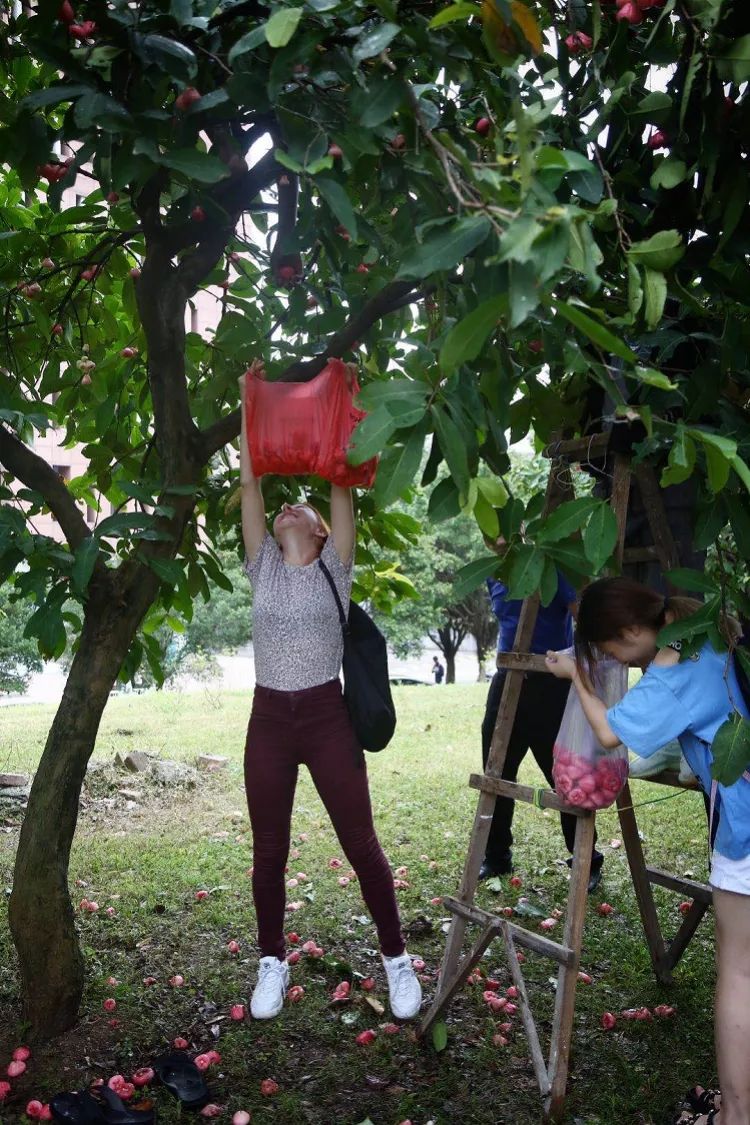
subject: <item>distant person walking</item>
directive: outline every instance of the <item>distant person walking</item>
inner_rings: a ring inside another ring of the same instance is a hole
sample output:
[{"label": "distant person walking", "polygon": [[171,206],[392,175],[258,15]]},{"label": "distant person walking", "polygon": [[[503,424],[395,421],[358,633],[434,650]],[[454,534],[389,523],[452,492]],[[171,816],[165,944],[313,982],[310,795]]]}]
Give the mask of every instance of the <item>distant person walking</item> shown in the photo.
[{"label": "distant person walking", "polygon": [[[552,776],[553,747],[561,722],[570,687],[569,682],[551,679],[545,672],[526,672],[524,678],[502,775],[503,779],[515,782],[521,764],[529,748],[550,786],[554,788]],[[565,649],[573,643],[573,613],[577,592],[558,571],[558,589],[548,607],[540,606],[530,648],[532,653],[545,654],[550,649]],[[498,796],[479,879],[508,874],[513,870],[512,825],[515,802],[510,798]],[[494,578],[487,582],[494,612],[499,624],[497,652],[512,651],[523,601],[509,599],[507,586]],[[486,767],[506,675],[506,669],[497,669],[489,689],[482,729],[482,766]],[[569,854],[573,854],[577,817],[561,813],[561,826]],[[594,849],[588,891],[593,891],[600,881],[603,855]],[[554,646],[547,643],[552,636],[558,640]]]},{"label": "distant person walking", "polygon": [[445,669],[437,656],[433,657],[432,673],[434,677],[435,684],[441,684],[443,681],[445,673]]}]

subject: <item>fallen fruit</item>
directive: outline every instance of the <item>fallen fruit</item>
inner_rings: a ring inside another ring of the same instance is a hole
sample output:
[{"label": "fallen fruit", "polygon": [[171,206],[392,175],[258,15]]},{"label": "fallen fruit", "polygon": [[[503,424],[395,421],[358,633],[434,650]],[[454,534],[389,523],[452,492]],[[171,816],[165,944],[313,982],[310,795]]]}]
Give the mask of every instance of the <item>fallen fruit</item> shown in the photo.
[{"label": "fallen fruit", "polygon": [[510,999],[515,1000],[519,994],[518,990],[516,986],[510,986],[506,991],[506,996]]},{"label": "fallen fruit", "polygon": [[103,1001],[103,1010],[110,1012],[115,1011],[117,1006],[116,1000],[113,998],[108,998]]},{"label": "fallen fruit", "polygon": [[292,1004],[298,1002],[303,999],[305,992],[304,988],[300,985],[294,985],[288,990],[287,997]]},{"label": "fallen fruit", "polygon": [[400,1027],[394,1023],[391,1022],[381,1025],[381,1029],[383,1033],[390,1035],[396,1034],[400,1032]]},{"label": "fallen fruit", "polygon": [[610,1012],[604,1012],[601,1017],[600,1023],[604,1030],[612,1030],[616,1024],[616,1017]]},{"label": "fallen fruit", "polygon": [[183,976],[179,974],[175,974],[174,976],[169,979],[169,984],[173,987],[181,987],[185,984]]},{"label": "fallen fruit", "polygon": [[221,1107],[214,1103],[209,1103],[200,1110],[200,1114],[205,1117],[208,1118],[218,1117],[223,1111]]},{"label": "fallen fruit", "polygon": [[232,1125],[249,1125],[251,1118],[250,1113],[244,1110],[237,1110],[232,1117]]},{"label": "fallen fruit", "polygon": [[654,1009],[654,1015],[660,1018],[668,1018],[674,1016],[676,1012],[675,1008],[669,1005],[665,1005],[661,1004],[656,1006]]},{"label": "fallen fruit", "polygon": [[199,1071],[204,1072],[210,1068],[212,1061],[205,1052],[196,1056],[193,1061]]},{"label": "fallen fruit", "polygon": [[31,1054],[31,1050],[25,1046],[20,1046],[15,1048],[12,1055],[12,1059],[16,1061],[27,1061]]},{"label": "fallen fruit", "polygon": [[0,1103],[5,1099],[12,1089],[11,1084],[4,1080],[0,1080]]},{"label": "fallen fruit", "polygon": [[691,909],[693,905],[691,901],[684,901],[679,904],[678,910],[681,914],[686,915]]},{"label": "fallen fruit", "polygon": [[227,949],[230,954],[235,954],[239,953],[241,948],[240,943],[233,939],[227,942]]},{"label": "fallen fruit", "polygon": [[240,1021],[245,1018],[246,1010],[244,1004],[239,1003],[231,1006],[230,1011],[230,1018],[235,1021]]},{"label": "fallen fruit", "polygon": [[151,987],[157,982],[157,978],[151,976],[147,976],[149,977],[143,978],[143,984],[147,987]]},{"label": "fallen fruit", "polygon": [[21,1060],[11,1061],[6,1069],[7,1076],[12,1078],[19,1077],[26,1069],[26,1063]]},{"label": "fallen fruit", "polygon": [[549,931],[555,927],[558,920],[550,917],[545,919],[540,922],[540,927],[542,930]]},{"label": "fallen fruit", "polygon": [[580,971],[577,975],[577,979],[581,982],[587,984],[591,984],[593,979],[587,972]]},{"label": "fallen fruit", "polygon": [[360,988],[365,991],[372,991],[375,987],[375,980],[370,977],[362,979],[359,983]]},{"label": "fallen fruit", "polygon": [[277,1094],[280,1088],[277,1082],[271,1078],[268,1078],[261,1081],[260,1088],[262,1096],[271,1096]]},{"label": "fallen fruit", "polygon": [[499,1033],[495,1033],[492,1040],[494,1046],[500,1047],[504,1047],[508,1045],[508,1039],[503,1035]]},{"label": "fallen fruit", "polygon": [[294,950],[287,955],[286,960],[289,965],[293,965],[298,963],[301,958],[301,954],[298,950]]},{"label": "fallen fruit", "polygon": [[135,1087],[140,1088],[152,1082],[154,1078],[154,1070],[150,1067],[142,1067],[135,1071],[132,1076],[131,1081]]},{"label": "fallen fruit", "polygon": [[522,885],[522,879],[518,876],[512,876],[509,881],[510,885],[515,888],[520,888]]},{"label": "fallen fruit", "polygon": [[174,1047],[179,1050],[186,1050],[189,1046],[189,1042],[183,1037],[179,1036],[174,1039],[173,1044]]},{"label": "fallen fruit", "polygon": [[375,1031],[371,1029],[367,1029],[356,1036],[356,1044],[365,1046],[369,1045],[375,1041],[376,1035]]},{"label": "fallen fruit", "polygon": [[341,860],[335,857],[329,859],[328,864],[329,868],[335,869],[339,868],[343,865]]},{"label": "fallen fruit", "polygon": [[602,902],[597,905],[597,913],[603,916],[608,916],[614,912],[614,908],[606,902]]}]

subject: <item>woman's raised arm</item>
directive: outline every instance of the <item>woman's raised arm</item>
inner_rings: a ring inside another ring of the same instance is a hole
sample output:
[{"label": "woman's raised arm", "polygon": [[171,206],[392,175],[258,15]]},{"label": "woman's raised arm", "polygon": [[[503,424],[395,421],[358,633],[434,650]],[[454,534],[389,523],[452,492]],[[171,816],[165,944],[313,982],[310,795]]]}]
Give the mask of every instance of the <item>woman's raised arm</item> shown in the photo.
[{"label": "woman's raised arm", "polygon": [[345,565],[349,563],[353,553],[355,542],[355,527],[351,488],[332,485],[330,509],[331,517],[331,530],[334,546],[339,558]]},{"label": "woman's raised arm", "polygon": [[[246,433],[245,386],[246,374],[239,378],[241,413],[240,457],[241,512],[243,541],[247,558],[251,562],[259,550],[266,533],[266,518],[260,480],[254,476]],[[255,360],[249,371],[261,373],[263,368],[262,361]]]}]

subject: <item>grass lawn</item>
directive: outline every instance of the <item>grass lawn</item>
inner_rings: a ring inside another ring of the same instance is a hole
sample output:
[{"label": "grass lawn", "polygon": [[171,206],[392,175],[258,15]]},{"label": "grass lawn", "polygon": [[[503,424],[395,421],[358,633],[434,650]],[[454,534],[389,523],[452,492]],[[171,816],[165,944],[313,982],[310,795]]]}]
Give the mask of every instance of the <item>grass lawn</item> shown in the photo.
[{"label": "grass lawn", "polygon": [[[89,977],[78,1026],[58,1041],[37,1050],[0,1113],[2,1123],[22,1120],[25,1102],[145,1065],[179,1035],[197,1051],[217,1047],[223,1060],[209,1072],[214,1101],[225,1108],[221,1122],[241,1107],[252,1112],[254,1125],[355,1125],[368,1119],[375,1125],[523,1124],[540,1120],[540,1103],[518,1015],[504,1048],[492,1044],[503,1015],[490,1015],[478,984],[461,991],[448,1012],[448,1047],[439,1055],[405,1026],[395,1035],[381,1031],[390,1016],[371,1001],[388,1002],[374,934],[354,881],[342,888],[327,861],[342,854],[315,791],[304,772],[297,790],[289,878],[304,874],[288,897],[300,907],[288,914],[288,929],[325,948],[320,961],[304,955],[291,972],[305,996],[269,1023],[235,1022],[228,1017],[231,1004],[248,1001],[255,970],[255,928],[248,874],[253,855],[242,786],[242,752],[250,699],[244,694],[151,694],[111,699],[102,724],[94,757],[110,762],[117,750],[142,749],[190,763],[200,751],[226,754],[229,767],[204,776],[197,789],[160,790],[140,776],[105,770],[86,787],[71,865],[71,896],[97,901],[99,912],[77,914]],[[579,986],[570,1087],[570,1122],[608,1125],[661,1125],[689,1085],[715,1078],[712,1046],[713,924],[705,921],[677,971],[673,988],[659,987],[652,976],[623,849],[609,846],[619,835],[616,814],[598,814],[600,842],[606,854],[603,888],[589,907],[582,965],[594,982]],[[478,796],[465,783],[480,761],[479,730],[487,685],[396,689],[399,731],[386,753],[367,757],[377,826],[393,868],[407,867],[399,897],[411,953],[425,959],[425,996],[431,997],[449,918],[436,897],[456,892]],[[526,922],[532,928],[565,902],[567,886],[564,845],[556,816],[520,805],[515,818],[515,861],[522,888],[479,889],[478,903],[499,908],[524,896],[541,911]],[[706,833],[702,801],[683,792],[672,799],[644,805],[638,815],[648,857],[658,866],[702,880],[706,877]],[[0,769],[34,770],[53,708],[24,706],[0,709]],[[16,962],[4,918],[0,922],[0,1067],[25,1036],[18,1019]],[[530,953],[525,963],[532,1001],[546,1032],[554,998],[555,965]],[[613,1032],[600,1029],[601,1013],[660,1003],[676,1005],[676,1019],[620,1023]],[[353,986],[351,1004],[331,1007],[330,993],[339,980],[371,976],[377,981],[373,993]],[[3,886],[11,887],[17,825],[0,832]],[[505,986],[511,984],[499,942],[484,958],[483,971]],[[676,895],[656,889],[668,936],[681,922]],[[180,1120],[176,1104],[159,1088],[154,1095],[163,1125]],[[637,803],[665,796],[664,788],[637,782],[633,788]],[[359,1047],[354,1037],[368,1027],[379,1033],[371,1047]],[[541,785],[541,775],[529,758],[520,780]],[[261,1097],[260,1082],[272,1076],[280,1087],[275,1097]],[[604,899],[616,909],[606,918],[594,909]],[[108,996],[118,1001],[114,1016],[101,1007]],[[230,938],[242,944],[236,957],[225,949]],[[169,987],[174,973],[184,977],[184,987]],[[140,793],[133,803],[118,787]]]}]

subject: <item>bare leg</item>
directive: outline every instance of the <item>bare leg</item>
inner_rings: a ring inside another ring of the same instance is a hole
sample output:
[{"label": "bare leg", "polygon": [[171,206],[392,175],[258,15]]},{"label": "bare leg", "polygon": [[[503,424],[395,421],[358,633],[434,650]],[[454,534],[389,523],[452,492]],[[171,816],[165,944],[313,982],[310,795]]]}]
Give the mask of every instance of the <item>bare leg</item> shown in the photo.
[{"label": "bare leg", "polygon": [[722,1096],[720,1113],[716,1119],[717,1125],[750,1125],[750,896],[714,889],[713,895],[717,937],[717,982],[715,1002],[715,1037],[718,1071]]}]

